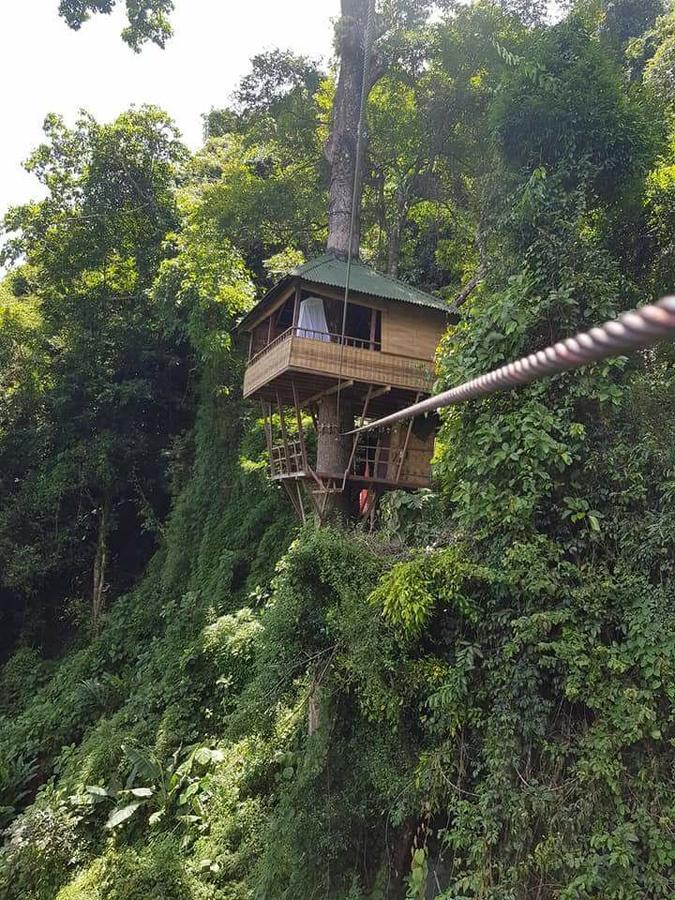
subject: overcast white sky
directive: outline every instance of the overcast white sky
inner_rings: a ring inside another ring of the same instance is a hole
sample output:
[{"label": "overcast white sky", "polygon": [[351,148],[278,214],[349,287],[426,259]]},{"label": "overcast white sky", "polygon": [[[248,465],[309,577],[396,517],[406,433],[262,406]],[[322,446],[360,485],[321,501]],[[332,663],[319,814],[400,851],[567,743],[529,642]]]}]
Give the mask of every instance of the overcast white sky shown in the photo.
[{"label": "overcast white sky", "polygon": [[332,48],[332,20],[339,12],[339,0],[177,0],[173,21],[175,34],[164,52],[151,45],[137,56],[120,39],[123,15],[96,16],[78,32],[72,32],[57,15],[58,0],[0,0],[0,75],[3,129],[0,138],[0,216],[9,206],[39,196],[39,183],[22,169],[21,163],[41,140],[41,126],[47,112],[61,113],[71,122],[82,107],[102,120],[110,119],[133,103],[154,103],[165,109],[177,122],[187,143],[195,149],[201,141],[201,114],[214,106],[223,105],[241,76],[247,72],[249,59],[261,50],[281,47],[328,59]]}]

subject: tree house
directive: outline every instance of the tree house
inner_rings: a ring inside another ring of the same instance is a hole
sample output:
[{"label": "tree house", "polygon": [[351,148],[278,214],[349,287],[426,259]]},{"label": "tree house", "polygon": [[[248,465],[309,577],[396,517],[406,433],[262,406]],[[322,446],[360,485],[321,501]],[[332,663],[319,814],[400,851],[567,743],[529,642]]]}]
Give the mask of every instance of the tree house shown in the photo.
[{"label": "tree house", "polygon": [[439,299],[392,278],[386,277],[358,262],[352,262],[348,303],[345,314],[344,300],[347,260],[328,254],[299,267],[281,280],[243,319],[239,331],[249,334],[249,355],[244,381],[244,397],[262,401],[272,479],[282,482],[300,516],[305,519],[308,498],[321,519],[325,515],[331,495],[339,495],[345,509],[365,515],[385,489],[416,489],[430,484],[436,420],[416,420],[362,436],[345,436],[355,427],[405,407],[430,394],[434,378],[434,354],[449,321],[456,321],[456,314]]}]

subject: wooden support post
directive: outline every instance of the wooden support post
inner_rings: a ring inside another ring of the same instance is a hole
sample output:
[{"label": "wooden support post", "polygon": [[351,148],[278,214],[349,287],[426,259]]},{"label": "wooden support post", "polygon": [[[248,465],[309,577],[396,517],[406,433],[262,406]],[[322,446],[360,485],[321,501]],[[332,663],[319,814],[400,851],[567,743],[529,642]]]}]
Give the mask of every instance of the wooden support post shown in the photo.
[{"label": "wooden support post", "polygon": [[295,484],[297,493],[298,503],[300,509],[302,522],[304,526],[306,523],[306,517],[302,495],[302,486],[299,480],[296,480]]},{"label": "wooden support post", "polygon": [[301,449],[303,464],[303,471],[306,473],[309,467],[308,463],[307,452],[304,434],[304,430],[302,420],[302,414],[298,396],[297,387],[295,382],[293,379],[292,386],[297,421],[299,440]]},{"label": "wooden support post", "polygon": [[376,324],[377,310],[371,308],[370,327],[370,349],[371,351],[375,350],[376,328]]},{"label": "wooden support post", "polygon": [[[343,479],[342,490],[344,491],[348,475],[351,469],[358,445],[362,433],[358,433],[354,435],[351,453],[349,460]],[[364,425],[372,392],[373,387],[371,383],[369,387],[368,393],[365,400],[363,412],[360,421],[359,428]]]},{"label": "wooden support post", "polygon": [[291,460],[289,448],[285,417],[279,393],[276,393],[278,410],[279,414],[286,461],[287,474],[292,474],[291,467]]},{"label": "wooden support post", "polygon": [[[361,417],[360,421],[359,428],[363,427],[368,411],[369,403],[371,398],[373,394],[373,384],[369,385],[368,393],[365,400],[364,404],[364,408]],[[359,435],[355,435],[355,439],[359,437]]]},{"label": "wooden support post", "polygon": [[282,482],[287,495],[291,502],[296,513],[302,520],[303,514],[301,509],[298,505],[297,499],[294,495],[293,490],[290,484],[284,479]]},{"label": "wooden support post", "polygon": [[310,499],[314,508],[315,515],[320,525],[323,525],[329,494],[329,488],[326,482],[318,478],[315,473],[312,473],[317,483],[318,488],[309,492]]},{"label": "wooden support post", "polygon": [[249,334],[248,360],[250,362],[251,359],[253,354],[253,332],[252,330]]},{"label": "wooden support post", "polygon": [[[414,418],[410,418],[406,432],[406,436],[397,471],[395,480],[398,485],[400,478],[402,471],[414,423]],[[421,394],[418,392],[416,396],[415,403],[419,401]]]},{"label": "wooden support post", "polygon": [[267,347],[271,343],[272,339],[273,314],[269,316],[268,322],[268,326]]},{"label": "wooden support post", "polygon": [[381,454],[381,442],[382,436],[379,432],[378,435],[376,449],[374,458],[373,471],[373,478],[377,478],[377,467],[378,467]]},{"label": "wooden support post", "polygon": [[298,325],[299,321],[301,298],[301,283],[299,278],[296,283],[294,305],[293,319],[293,323],[294,335]]},{"label": "wooden support post", "polygon": [[271,461],[273,443],[272,436],[271,405],[269,402],[261,401],[262,410],[264,419],[264,424],[268,451]]},{"label": "wooden support post", "polygon": [[265,421],[265,439],[267,443],[267,454],[270,459],[270,474],[274,479],[274,446],[272,430],[272,404],[261,399],[260,404],[262,407],[263,417]]},{"label": "wooden support post", "polygon": [[325,489],[323,495],[323,502],[321,506],[320,521],[322,525],[325,520],[327,511],[330,494],[332,489],[333,481],[329,479],[328,485]]}]

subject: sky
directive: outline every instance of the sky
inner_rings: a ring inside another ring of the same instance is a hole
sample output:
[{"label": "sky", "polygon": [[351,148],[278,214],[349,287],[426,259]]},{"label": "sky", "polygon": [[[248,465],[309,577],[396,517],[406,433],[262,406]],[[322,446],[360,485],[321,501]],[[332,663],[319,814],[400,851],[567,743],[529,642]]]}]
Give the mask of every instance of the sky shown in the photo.
[{"label": "sky", "polygon": [[108,16],[95,16],[78,32],[71,31],[57,15],[58,0],[0,0],[0,83],[3,87],[3,128],[0,137],[0,216],[12,205],[42,196],[39,182],[22,169],[21,164],[41,141],[43,120],[48,112],[61,113],[71,124],[82,107],[101,120],[110,120],[132,104],[153,103],[165,109],[176,121],[187,144],[195,150],[202,141],[202,114],[214,106],[223,106],[240,78],[248,71],[250,57],[264,50],[280,47],[327,60],[332,52],[333,22],[339,11],[339,0],[177,0],[173,18],[174,36],[163,51],[151,44],[137,55],[119,37],[125,20],[121,10]]}]

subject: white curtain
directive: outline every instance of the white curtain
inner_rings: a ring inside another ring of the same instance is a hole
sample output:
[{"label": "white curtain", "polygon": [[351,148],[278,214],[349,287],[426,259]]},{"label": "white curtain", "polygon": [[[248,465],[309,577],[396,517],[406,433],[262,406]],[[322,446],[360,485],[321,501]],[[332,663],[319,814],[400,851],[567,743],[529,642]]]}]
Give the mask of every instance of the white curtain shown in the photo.
[{"label": "white curtain", "polygon": [[323,300],[317,297],[310,297],[303,300],[300,305],[298,324],[298,336],[329,342],[330,339]]}]

